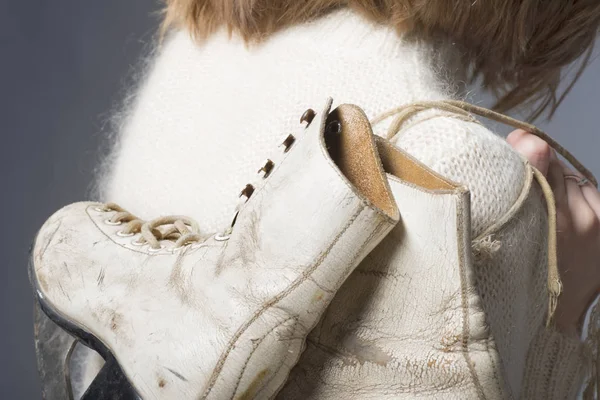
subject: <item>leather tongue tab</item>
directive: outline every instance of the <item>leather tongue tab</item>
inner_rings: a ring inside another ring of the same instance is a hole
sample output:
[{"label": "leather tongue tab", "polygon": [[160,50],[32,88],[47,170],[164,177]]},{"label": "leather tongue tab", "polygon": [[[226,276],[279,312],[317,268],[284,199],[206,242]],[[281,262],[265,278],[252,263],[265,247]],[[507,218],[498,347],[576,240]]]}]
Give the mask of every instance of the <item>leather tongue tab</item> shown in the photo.
[{"label": "leather tongue tab", "polygon": [[381,162],[369,120],[359,107],[352,105],[341,105],[329,114],[326,122],[324,136],[325,143],[331,157],[340,170],[360,195],[364,197],[390,217],[396,219],[398,218],[398,211],[385,174]]}]

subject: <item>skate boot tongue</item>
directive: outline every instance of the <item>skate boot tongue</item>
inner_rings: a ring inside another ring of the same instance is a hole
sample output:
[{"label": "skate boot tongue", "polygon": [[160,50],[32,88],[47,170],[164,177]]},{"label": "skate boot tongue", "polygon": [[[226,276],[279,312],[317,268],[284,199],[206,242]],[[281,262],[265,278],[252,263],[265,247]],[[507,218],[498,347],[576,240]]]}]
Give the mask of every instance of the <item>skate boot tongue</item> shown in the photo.
[{"label": "skate boot tongue", "polygon": [[364,113],[359,107],[352,105],[341,105],[330,113],[326,122],[324,136],[325,143],[330,156],[345,177],[354,187],[359,194],[394,220],[398,218],[398,211],[380,160],[370,122]]}]

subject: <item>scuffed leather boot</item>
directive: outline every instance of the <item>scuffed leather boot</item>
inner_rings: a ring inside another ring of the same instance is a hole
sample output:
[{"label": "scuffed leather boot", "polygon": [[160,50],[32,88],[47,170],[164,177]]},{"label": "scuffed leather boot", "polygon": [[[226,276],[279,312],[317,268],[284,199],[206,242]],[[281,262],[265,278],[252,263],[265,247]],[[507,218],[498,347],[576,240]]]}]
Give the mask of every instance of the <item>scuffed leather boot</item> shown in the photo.
[{"label": "scuffed leather boot", "polygon": [[[385,170],[397,176],[388,175],[390,186],[399,207],[401,220],[377,248],[372,251],[343,284],[318,324],[308,337],[306,348],[277,399],[287,400],[440,399],[455,399],[487,398],[497,398],[492,369],[483,370],[489,363],[489,353],[465,340],[487,339],[483,310],[474,289],[470,269],[470,198],[467,188],[446,179],[425,167],[420,172],[393,161],[398,150],[383,139],[376,139]],[[473,380],[475,365],[483,382]]]},{"label": "scuffed leather boot", "polygon": [[[393,154],[399,152],[388,142],[377,137],[378,150],[400,213],[400,221],[390,233],[363,261],[341,287],[320,321],[308,337],[306,349],[277,398],[284,400],[442,399],[446,400],[575,398],[556,389],[565,383],[556,385],[552,378],[576,383],[576,376],[560,376],[558,355],[569,358],[569,350],[563,351],[551,338],[558,333],[543,326],[550,323],[560,288],[560,279],[557,267],[555,206],[552,189],[540,171],[525,163],[526,178],[520,194],[509,210],[472,240],[470,198],[468,189],[429,170],[403,166]],[[565,149],[537,128],[482,108],[457,101],[407,104],[385,115],[398,117],[390,126],[394,136],[406,122],[419,112],[434,108],[473,122],[472,113],[534,133],[550,144],[586,177],[595,183],[593,175]],[[536,214],[543,195],[549,218]],[[541,230],[541,223],[548,223],[547,231]],[[575,384],[566,391],[579,390]],[[574,360],[586,359],[576,354]],[[538,297],[544,291],[548,298]]]},{"label": "scuffed leather boot", "polygon": [[286,137],[278,158],[266,162],[260,172],[260,185],[247,185],[229,231],[206,238],[198,236],[196,222],[184,217],[170,217],[144,222],[114,204],[74,203],[55,213],[39,231],[32,253],[30,276],[42,314],[38,313],[36,327],[38,354],[46,397],[55,399],[68,394],[68,355],[75,343],[58,334],[58,326],[100,353],[107,363],[87,391],[84,398],[205,399],[267,399],[279,391],[300,355],[306,338],[345,279],[398,222],[398,211],[386,179],[368,120],[358,108],[344,105],[330,114],[330,101],[322,113],[307,112],[302,119],[309,124],[304,132]]}]

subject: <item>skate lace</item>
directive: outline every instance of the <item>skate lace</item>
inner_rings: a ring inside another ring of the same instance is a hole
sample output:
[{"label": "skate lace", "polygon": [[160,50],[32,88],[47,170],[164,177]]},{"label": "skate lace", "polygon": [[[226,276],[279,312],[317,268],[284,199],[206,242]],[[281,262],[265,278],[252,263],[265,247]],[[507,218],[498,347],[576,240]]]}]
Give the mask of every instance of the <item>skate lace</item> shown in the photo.
[{"label": "skate lace", "polygon": [[[181,215],[166,216],[146,221],[136,216],[115,203],[105,203],[97,211],[108,212],[115,211],[115,214],[105,221],[109,225],[123,225],[122,229],[117,233],[118,236],[127,237],[140,234],[140,239],[132,243],[136,245],[143,245],[148,244],[153,251],[162,249],[161,241],[170,241],[175,243],[173,249],[179,249],[191,244],[203,242],[206,238],[201,235],[199,225],[193,218]],[[227,240],[232,232],[238,215],[242,207],[252,196],[258,184],[256,179],[243,188],[239,195],[240,199],[235,207],[234,216],[230,225],[223,233],[214,235],[216,239],[222,241]],[[268,158],[257,172],[261,181],[267,178],[275,168],[275,162]],[[294,135],[288,133],[279,145],[284,147],[283,152],[287,153],[293,145],[296,139]],[[300,123],[305,125],[305,129],[309,126],[316,114],[312,109],[308,109],[300,118]]]},{"label": "skate lace", "polygon": [[180,248],[189,244],[202,241],[203,237],[200,234],[199,224],[191,218],[186,216],[176,215],[161,217],[146,221],[138,217],[114,203],[106,203],[100,210],[105,212],[116,211],[114,215],[105,222],[111,225],[117,225],[124,224],[122,229],[117,234],[124,237],[132,236],[139,233],[141,238],[134,244],[141,245],[147,244],[153,249],[157,250],[163,247],[160,242],[166,240],[174,242],[174,248]]},{"label": "skate lace", "polygon": [[[452,100],[444,101],[428,101],[409,104],[388,111],[375,118],[371,123],[374,125],[390,117],[395,117],[388,129],[387,138],[392,141],[403,129],[407,129],[406,124],[410,118],[419,113],[431,109],[438,109],[444,113],[430,116],[412,123],[417,124],[433,118],[444,117],[450,117],[480,124],[472,114],[476,114],[481,116],[513,127],[522,129],[540,138],[545,141],[568,161],[597,187],[597,181],[593,174],[567,150],[547,134],[535,126],[487,109],[464,102]],[[562,288],[558,267],[557,256],[557,250],[556,205],[552,189],[543,174],[529,163],[534,175],[541,187],[547,204],[548,212],[548,273],[547,282],[549,297],[549,302],[547,320],[547,326],[551,323]]]},{"label": "skate lace", "polygon": [[[460,101],[448,100],[446,101],[430,101],[414,103],[395,108],[380,115],[370,122],[374,125],[390,117],[395,117],[388,128],[387,139],[392,140],[403,130],[408,129],[408,125],[412,126],[430,119],[441,117],[450,117],[481,124],[472,114],[478,115],[513,127],[522,129],[544,140],[595,186],[599,184],[592,173],[567,150],[551,137],[535,126],[487,109]],[[540,185],[547,204],[548,218],[548,248],[547,287],[549,299],[546,326],[551,326],[562,287],[558,266],[557,255],[557,240],[556,207],[554,195],[551,187],[542,173],[530,164],[535,178]],[[600,398],[600,303],[591,309],[587,338],[585,344],[591,359],[590,375],[588,379],[584,393],[584,399]],[[421,112],[430,109],[437,109],[444,113],[429,116],[415,122],[407,123],[412,117]]]}]

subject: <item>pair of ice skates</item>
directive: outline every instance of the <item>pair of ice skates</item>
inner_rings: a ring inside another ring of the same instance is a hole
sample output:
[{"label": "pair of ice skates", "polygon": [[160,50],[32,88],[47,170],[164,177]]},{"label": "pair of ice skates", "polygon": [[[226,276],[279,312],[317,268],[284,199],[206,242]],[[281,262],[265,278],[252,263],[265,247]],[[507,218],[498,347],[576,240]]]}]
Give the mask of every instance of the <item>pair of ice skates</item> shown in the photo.
[{"label": "pair of ice skates", "polygon": [[[377,347],[377,337],[407,337],[421,331],[424,340],[411,343],[414,353],[432,351],[427,344],[429,335],[447,339],[440,343],[444,364],[432,369],[447,371],[450,383],[454,364],[467,362],[476,365],[485,352],[470,350],[471,344],[488,337],[468,266],[471,254],[469,193],[466,188],[443,178],[385,140],[374,135],[366,115],[356,106],[343,105],[332,111],[330,100],[322,112],[306,111],[297,132],[286,137],[276,155],[259,169],[257,183],[246,185],[229,229],[209,237],[200,236],[195,221],[178,215],[145,222],[114,204],[74,203],[55,213],[39,231],[31,254],[30,277],[36,296],[36,346],[46,399],[71,398],[70,357],[78,341],[98,351],[107,362],[85,393],[84,399],[266,399],[275,397],[304,399],[316,395],[320,370],[335,371],[335,364],[355,365],[352,374],[338,373],[339,385],[329,386],[318,398],[340,398],[354,390],[353,383],[376,385],[405,377],[409,385],[411,369],[424,367],[406,364],[401,374],[385,372],[396,356]],[[413,288],[433,288],[427,293],[386,293],[386,289],[403,285],[386,286],[385,280],[409,279]],[[435,303],[444,309],[437,316],[427,311]],[[371,328],[369,334],[361,334],[363,322]],[[307,357],[293,370],[305,348]],[[480,388],[465,385],[465,393]],[[420,379],[437,379],[424,374]],[[409,312],[414,318],[402,318]]]}]

